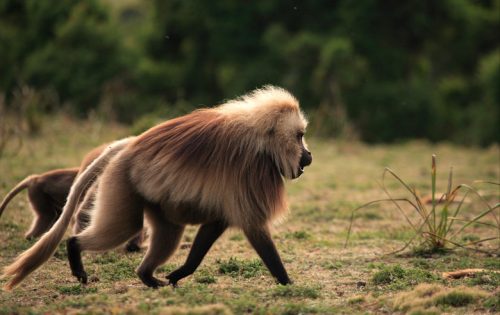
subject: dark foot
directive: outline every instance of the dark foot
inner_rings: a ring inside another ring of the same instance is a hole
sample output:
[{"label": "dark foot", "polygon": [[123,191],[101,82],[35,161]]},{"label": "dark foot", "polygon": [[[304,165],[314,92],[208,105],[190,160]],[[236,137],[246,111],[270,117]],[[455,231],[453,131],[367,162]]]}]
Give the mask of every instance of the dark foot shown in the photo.
[{"label": "dark foot", "polygon": [[139,252],[141,249],[141,247],[137,244],[134,242],[129,242],[126,246],[125,248],[127,252]]},{"label": "dark foot", "polygon": [[168,276],[166,277],[168,281],[168,285],[170,285],[174,288],[177,288],[178,286],[177,282],[179,281],[177,280],[170,279]]},{"label": "dark foot", "polygon": [[146,286],[156,289],[167,285],[167,283],[163,281],[156,278],[149,274],[143,274],[139,273],[138,275],[141,280]]},{"label": "dark foot", "polygon": [[138,252],[141,250],[141,246],[143,239],[143,233],[142,230],[139,234],[128,241],[126,247],[125,247],[127,252]]},{"label": "dark foot", "polygon": [[193,272],[186,270],[182,267],[180,267],[172,272],[168,275],[166,277],[169,283],[169,285],[172,285],[173,287],[177,287],[177,282],[182,279],[192,274]]},{"label": "dark foot", "polygon": [[76,277],[78,281],[82,284],[87,284],[88,282],[87,273],[84,271],[80,271],[79,273],[73,272],[72,271],[72,275]]},{"label": "dark foot", "polygon": [[292,285],[293,283],[293,281],[291,279],[287,278],[282,280],[280,281],[281,280],[277,280],[278,283],[282,285]]},{"label": "dark foot", "polygon": [[73,275],[77,278],[80,283],[85,284],[87,283],[87,274],[84,269],[81,258],[81,253],[80,246],[76,237],[71,237],[67,242],[67,248],[68,258],[71,270]]}]

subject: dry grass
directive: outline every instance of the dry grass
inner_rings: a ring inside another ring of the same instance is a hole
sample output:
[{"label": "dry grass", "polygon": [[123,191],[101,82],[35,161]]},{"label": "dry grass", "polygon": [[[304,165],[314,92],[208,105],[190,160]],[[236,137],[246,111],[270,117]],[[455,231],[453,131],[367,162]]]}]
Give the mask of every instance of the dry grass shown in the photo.
[{"label": "dry grass", "polygon": [[447,288],[441,285],[435,284],[421,284],[410,291],[401,293],[396,296],[393,303],[394,310],[413,313],[418,311],[437,312],[439,311],[439,307],[465,307],[479,300],[484,299],[489,296],[488,292],[474,288],[474,289],[461,286],[452,288]]},{"label": "dry grass", "polygon": [[[454,167],[454,182],[470,184],[477,179],[499,182],[500,177],[499,148],[495,146],[485,149],[458,147],[446,144],[433,145],[418,141],[393,145],[368,146],[361,144],[309,139],[314,158],[313,164],[300,179],[287,185],[291,210],[287,219],[274,227],[274,239],[294,284],[284,288],[277,285],[239,231],[229,231],[215,244],[196,273],[179,283],[179,289],[167,287],[155,291],[144,287],[133,271],[144,253],[126,254],[119,250],[107,253],[88,253],[84,255],[84,262],[93,281],[85,287],[81,287],[70,274],[64,246],[60,247],[54,257],[16,290],[0,293],[0,314],[21,313],[166,313],[174,307],[186,312],[200,312],[198,307],[222,304],[235,314],[247,313],[268,314],[389,313],[393,311],[390,301],[400,292],[411,290],[420,283],[438,283],[449,289],[459,285],[483,290],[491,295],[500,284],[494,273],[473,281],[469,279],[446,281],[439,278],[440,272],[469,268],[483,268],[487,270],[500,270],[499,258],[462,250],[446,254],[407,252],[403,255],[381,256],[400,247],[412,236],[390,204],[376,205],[356,215],[349,247],[343,248],[352,209],[372,200],[384,198],[376,182],[386,165],[424,192],[431,187],[428,160],[432,153],[438,154],[442,168]],[[42,124],[41,136],[23,139],[24,144],[20,151],[7,148],[0,160],[0,197],[27,174],[76,165],[87,150],[100,143],[128,135],[128,128],[96,122],[77,122],[61,116]],[[30,224],[31,216],[25,196],[18,196],[6,210],[0,221],[0,267],[6,266],[18,254],[33,243],[23,239],[22,235]],[[375,283],[372,279],[376,273],[402,268],[404,276],[388,283]],[[189,249],[179,249],[157,275],[161,277],[184,261]],[[479,224],[470,224],[463,233],[470,239],[484,239],[492,231]],[[484,307],[482,298],[460,308],[465,313],[493,310],[494,303]],[[479,188],[481,194],[492,204],[498,203],[498,190],[486,185]],[[478,215],[482,209],[466,199],[462,213],[471,218]],[[182,242],[192,242],[197,227],[189,227]],[[405,193],[401,186],[390,187],[394,196]],[[447,178],[437,177],[437,187],[446,187]],[[435,306],[437,310],[454,308],[440,304]],[[482,248],[491,249],[494,245],[485,243]]]}]

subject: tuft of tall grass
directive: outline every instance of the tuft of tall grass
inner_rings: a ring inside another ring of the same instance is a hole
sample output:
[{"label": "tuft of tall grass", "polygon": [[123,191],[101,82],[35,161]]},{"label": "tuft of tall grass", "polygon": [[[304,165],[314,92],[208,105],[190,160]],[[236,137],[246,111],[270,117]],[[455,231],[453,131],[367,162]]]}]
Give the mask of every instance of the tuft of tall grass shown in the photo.
[{"label": "tuft of tall grass", "polygon": [[[399,175],[389,168],[385,168],[382,177],[381,187],[388,198],[371,201],[357,208],[352,211],[347,236],[344,247],[347,247],[351,232],[355,212],[374,204],[382,202],[391,202],[414,232],[414,236],[397,252],[403,251],[416,241],[419,241],[419,248],[434,252],[438,252],[459,247],[484,252],[476,247],[478,244],[490,241],[496,241],[497,247],[493,250],[497,255],[500,248],[500,210],[500,203],[491,206],[475,187],[464,184],[457,185],[453,189],[453,167],[449,172],[446,192],[439,197],[437,193],[436,180],[437,174],[436,155],[432,155],[430,207],[416,188],[406,183]],[[470,240],[462,235],[465,229],[473,224],[481,225],[492,230],[491,236],[485,238]],[[484,208],[479,214],[471,218],[462,216],[465,201],[472,194]],[[410,195],[410,198],[394,198],[385,185],[386,177],[391,177],[401,184]],[[403,209],[405,204],[417,213],[418,222],[413,221]],[[479,221],[490,214],[494,218],[491,222]],[[476,183],[484,183],[499,186],[499,183],[487,181],[476,181]]]}]

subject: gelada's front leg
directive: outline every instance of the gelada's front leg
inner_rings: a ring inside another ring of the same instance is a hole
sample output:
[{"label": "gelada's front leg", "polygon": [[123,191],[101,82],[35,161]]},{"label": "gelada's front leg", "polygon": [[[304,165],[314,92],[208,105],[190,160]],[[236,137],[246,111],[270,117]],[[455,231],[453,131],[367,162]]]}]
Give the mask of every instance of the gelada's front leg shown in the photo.
[{"label": "gelada's front leg", "polygon": [[278,252],[272,240],[268,227],[262,227],[249,229],[244,230],[244,232],[249,241],[271,273],[278,281],[279,283],[284,285],[292,283],[284,267]]},{"label": "gelada's front leg", "polygon": [[197,268],[212,245],[223,233],[227,228],[227,223],[220,221],[202,225],[198,231],[190,251],[188,257],[183,265],[168,275],[166,277],[171,285],[175,286],[179,280],[192,274]]}]

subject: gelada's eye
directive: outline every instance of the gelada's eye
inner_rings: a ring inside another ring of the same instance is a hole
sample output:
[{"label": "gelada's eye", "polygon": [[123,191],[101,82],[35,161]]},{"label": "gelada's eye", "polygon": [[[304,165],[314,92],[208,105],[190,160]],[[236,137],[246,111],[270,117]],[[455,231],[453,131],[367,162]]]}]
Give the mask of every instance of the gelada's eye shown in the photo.
[{"label": "gelada's eye", "polygon": [[297,135],[296,136],[298,140],[302,140],[302,139],[304,135],[304,133],[302,132],[297,132]]}]

